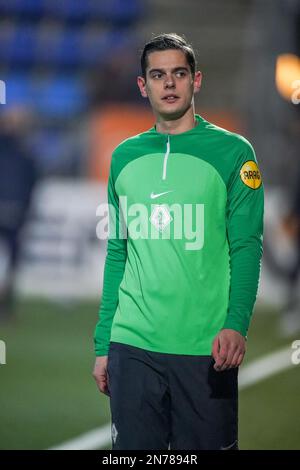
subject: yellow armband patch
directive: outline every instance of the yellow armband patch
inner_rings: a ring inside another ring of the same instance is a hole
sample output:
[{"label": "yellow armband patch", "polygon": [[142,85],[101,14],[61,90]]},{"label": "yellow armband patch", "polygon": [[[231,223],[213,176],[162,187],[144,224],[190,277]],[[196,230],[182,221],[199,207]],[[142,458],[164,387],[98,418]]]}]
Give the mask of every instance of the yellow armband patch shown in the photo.
[{"label": "yellow armband patch", "polygon": [[240,177],[243,183],[249,187],[253,189],[257,189],[261,186],[262,182],[261,175],[258,167],[255,161],[248,160],[250,161],[245,162],[241,168],[240,173]]}]

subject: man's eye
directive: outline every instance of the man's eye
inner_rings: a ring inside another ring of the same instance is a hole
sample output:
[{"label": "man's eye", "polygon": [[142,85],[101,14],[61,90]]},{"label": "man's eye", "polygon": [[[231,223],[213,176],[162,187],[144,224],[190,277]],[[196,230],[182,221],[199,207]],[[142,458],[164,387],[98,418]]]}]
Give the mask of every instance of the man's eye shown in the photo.
[{"label": "man's eye", "polygon": [[161,78],[162,74],[160,73],[156,73],[151,76],[154,78]]},{"label": "man's eye", "polygon": [[176,73],[176,76],[180,78],[185,76],[185,72],[184,71],[180,71]]}]

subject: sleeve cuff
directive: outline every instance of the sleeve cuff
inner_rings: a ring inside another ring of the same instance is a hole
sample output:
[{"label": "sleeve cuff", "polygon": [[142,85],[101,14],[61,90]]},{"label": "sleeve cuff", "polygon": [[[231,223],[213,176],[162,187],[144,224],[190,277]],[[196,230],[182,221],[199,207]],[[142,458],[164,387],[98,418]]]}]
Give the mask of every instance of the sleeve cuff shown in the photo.
[{"label": "sleeve cuff", "polygon": [[236,331],[240,333],[246,339],[247,339],[248,327],[247,327],[244,325],[233,319],[227,318],[222,328],[223,329],[231,329]]}]

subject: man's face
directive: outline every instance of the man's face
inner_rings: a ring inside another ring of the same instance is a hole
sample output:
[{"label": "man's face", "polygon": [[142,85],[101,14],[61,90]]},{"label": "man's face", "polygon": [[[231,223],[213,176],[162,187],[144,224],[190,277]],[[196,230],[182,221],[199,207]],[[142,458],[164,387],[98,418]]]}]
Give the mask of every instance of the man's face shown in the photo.
[{"label": "man's face", "polygon": [[138,77],[138,85],[143,97],[148,97],[155,115],[166,120],[172,120],[180,118],[192,105],[194,93],[199,91],[201,84],[201,72],[196,72],[193,80],[191,71],[185,55],[181,50],[171,49],[164,51],[159,51],[151,52],[148,56],[148,64],[146,72],[146,80],[142,77]]}]

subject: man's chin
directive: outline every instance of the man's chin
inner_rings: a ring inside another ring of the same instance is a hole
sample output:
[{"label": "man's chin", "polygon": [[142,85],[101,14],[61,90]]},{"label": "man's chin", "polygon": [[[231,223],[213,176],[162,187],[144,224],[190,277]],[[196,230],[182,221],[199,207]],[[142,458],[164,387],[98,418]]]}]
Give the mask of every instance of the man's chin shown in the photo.
[{"label": "man's chin", "polygon": [[176,107],[172,108],[174,109],[165,109],[160,110],[159,115],[165,120],[175,120],[179,119],[187,112],[188,108]]}]

